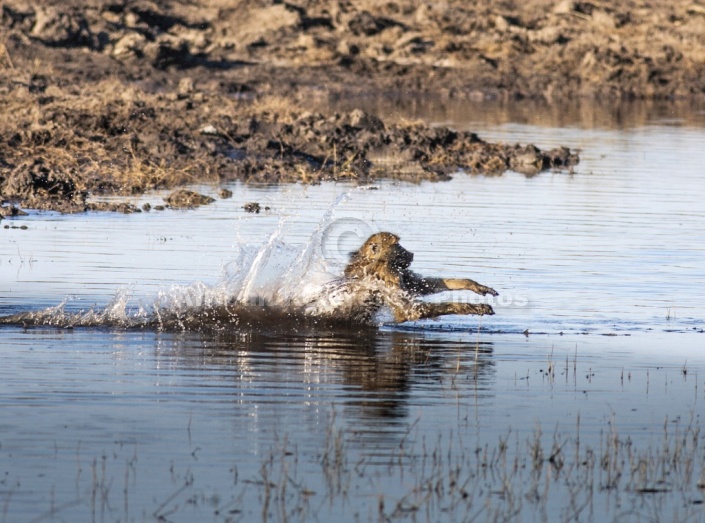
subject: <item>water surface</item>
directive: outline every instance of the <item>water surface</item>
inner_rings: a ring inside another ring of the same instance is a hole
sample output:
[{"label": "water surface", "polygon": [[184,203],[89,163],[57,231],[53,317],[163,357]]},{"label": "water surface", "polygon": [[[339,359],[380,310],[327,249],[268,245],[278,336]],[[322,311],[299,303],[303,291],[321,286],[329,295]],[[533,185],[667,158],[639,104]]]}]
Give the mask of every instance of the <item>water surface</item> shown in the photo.
[{"label": "water surface", "polygon": [[[700,431],[705,369],[703,322],[705,219],[701,122],[661,116],[630,126],[587,125],[579,119],[556,125],[481,115],[481,122],[459,109],[434,120],[478,131],[483,139],[581,148],[581,162],[573,173],[545,173],[530,178],[514,173],[494,177],[457,174],[451,182],[414,184],[380,183],[370,190],[343,184],[272,187],[233,186],[234,197],[194,211],[163,211],[124,216],[96,213],[77,217],[37,212],[22,221],[29,229],[0,229],[0,313],[6,314],[64,304],[68,311],[110,307],[124,315],[166,298],[187,299],[223,289],[243,253],[274,239],[297,252],[307,248],[312,237],[326,239],[314,248],[328,270],[340,270],[348,253],[373,231],[393,230],[416,255],[413,267],[422,274],[470,277],[499,290],[494,317],[452,317],[367,331],[312,331],[283,333],[268,329],[214,333],[120,329],[108,322],[100,328],[0,327],[0,521],[370,520],[643,520],[704,521],[705,446]],[[257,214],[244,213],[242,205],[253,200],[270,209]],[[133,201],[157,204],[162,194],[151,194]],[[472,299],[448,293],[438,299]],[[215,194],[215,186],[197,189]]]}]

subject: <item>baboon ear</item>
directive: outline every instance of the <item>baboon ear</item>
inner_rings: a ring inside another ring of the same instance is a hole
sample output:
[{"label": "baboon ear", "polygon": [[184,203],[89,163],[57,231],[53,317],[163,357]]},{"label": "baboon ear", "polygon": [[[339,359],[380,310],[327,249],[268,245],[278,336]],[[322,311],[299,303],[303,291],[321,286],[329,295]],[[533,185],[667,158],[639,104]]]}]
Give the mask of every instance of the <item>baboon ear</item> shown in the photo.
[{"label": "baboon ear", "polygon": [[370,247],[373,254],[376,254],[378,250],[378,245],[373,243]]}]

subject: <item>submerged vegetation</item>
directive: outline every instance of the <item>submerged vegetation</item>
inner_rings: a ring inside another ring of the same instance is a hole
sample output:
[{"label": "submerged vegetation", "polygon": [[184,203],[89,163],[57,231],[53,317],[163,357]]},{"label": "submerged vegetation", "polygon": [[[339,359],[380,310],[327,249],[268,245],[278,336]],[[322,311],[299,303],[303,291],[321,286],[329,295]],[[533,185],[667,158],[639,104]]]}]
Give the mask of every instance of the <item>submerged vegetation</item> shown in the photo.
[{"label": "submerged vegetation", "polygon": [[[435,439],[419,436],[412,422],[396,451],[383,457],[355,447],[353,433],[341,429],[334,410],[325,429],[325,444],[316,455],[301,452],[289,435],[278,435],[267,453],[243,465],[226,458],[222,464],[209,466],[215,477],[230,477],[229,483],[209,486],[209,472],[199,466],[199,454],[208,452],[208,443],[191,443],[191,423],[183,429],[192,451],[189,456],[169,455],[160,474],[170,477],[168,484],[161,486],[149,504],[142,494],[139,446],[120,443],[101,456],[84,456],[79,443],[75,450],[75,498],[65,499],[52,493],[49,504],[32,515],[32,521],[51,521],[89,512],[107,521],[184,521],[194,517],[210,517],[215,521],[315,521],[319,520],[372,521],[580,521],[699,521],[703,514],[703,493],[705,489],[705,437],[698,422],[693,419],[685,426],[665,419],[661,436],[641,447],[620,432],[616,420],[611,420],[595,435],[582,436],[579,415],[575,421],[575,431],[568,435],[555,430],[548,437],[539,423],[527,437],[510,429],[493,443],[477,446],[461,426],[440,431]],[[6,481],[0,496],[2,523],[7,522],[23,486]]]}]

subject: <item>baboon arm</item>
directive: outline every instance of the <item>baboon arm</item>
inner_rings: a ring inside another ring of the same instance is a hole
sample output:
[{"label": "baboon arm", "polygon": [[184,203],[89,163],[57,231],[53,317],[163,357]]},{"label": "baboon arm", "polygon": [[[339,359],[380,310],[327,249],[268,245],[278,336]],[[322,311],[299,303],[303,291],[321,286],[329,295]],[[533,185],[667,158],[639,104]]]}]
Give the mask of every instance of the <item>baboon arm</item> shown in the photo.
[{"label": "baboon arm", "polygon": [[442,279],[443,283],[448,290],[470,290],[481,295],[488,295],[497,296],[498,294],[494,289],[480,284],[470,279]]},{"label": "baboon arm", "polygon": [[426,278],[415,275],[417,274],[410,273],[404,278],[404,282],[408,290],[413,293],[419,295],[427,295],[449,290],[469,290],[481,295],[488,295],[496,296],[499,294],[493,289],[480,284],[470,279],[436,278]]},{"label": "baboon arm", "polygon": [[418,302],[414,302],[411,307],[400,307],[392,305],[394,312],[396,322],[411,321],[435,317],[450,314],[475,315],[493,315],[494,312],[491,306],[484,304],[456,303],[452,302],[434,303]]}]

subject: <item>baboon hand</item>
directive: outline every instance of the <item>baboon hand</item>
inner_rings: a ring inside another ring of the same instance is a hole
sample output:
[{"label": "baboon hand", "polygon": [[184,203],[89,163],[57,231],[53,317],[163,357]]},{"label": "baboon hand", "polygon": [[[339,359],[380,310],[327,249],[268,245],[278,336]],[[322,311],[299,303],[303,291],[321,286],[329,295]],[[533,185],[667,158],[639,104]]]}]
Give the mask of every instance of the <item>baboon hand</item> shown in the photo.
[{"label": "baboon hand", "polygon": [[490,305],[484,304],[474,304],[464,303],[459,305],[457,313],[462,314],[485,315],[494,315],[495,313],[493,309]]},{"label": "baboon hand", "polygon": [[498,296],[499,294],[498,292],[491,288],[483,285],[479,285],[478,288],[478,294],[485,295]]},{"label": "baboon hand", "polygon": [[495,313],[493,309],[490,305],[484,304],[477,304],[478,310],[477,314],[484,315],[494,315]]}]

